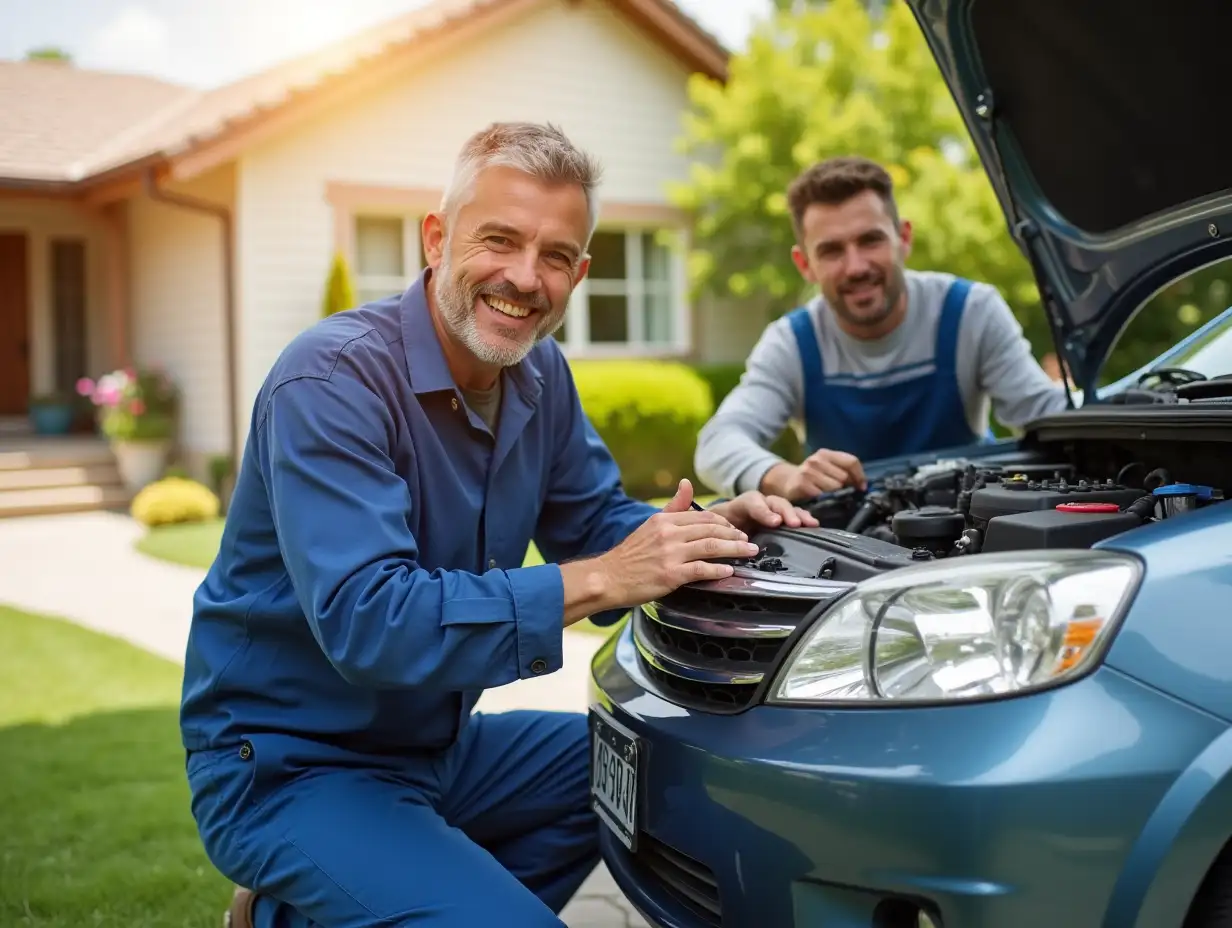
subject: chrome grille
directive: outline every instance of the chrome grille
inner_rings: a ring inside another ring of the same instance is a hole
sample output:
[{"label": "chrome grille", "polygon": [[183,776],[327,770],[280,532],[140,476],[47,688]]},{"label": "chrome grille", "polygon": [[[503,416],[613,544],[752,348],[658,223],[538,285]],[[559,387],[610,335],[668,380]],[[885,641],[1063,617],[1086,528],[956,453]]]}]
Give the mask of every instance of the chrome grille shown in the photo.
[{"label": "chrome grille", "polygon": [[750,704],[763,680],[776,664],[785,645],[802,620],[821,602],[828,602],[845,592],[853,584],[830,581],[768,576],[753,570],[739,569],[736,575],[721,581],[687,586],[633,611],[633,635],[642,667],[661,695],[677,703],[710,712],[736,713]]}]

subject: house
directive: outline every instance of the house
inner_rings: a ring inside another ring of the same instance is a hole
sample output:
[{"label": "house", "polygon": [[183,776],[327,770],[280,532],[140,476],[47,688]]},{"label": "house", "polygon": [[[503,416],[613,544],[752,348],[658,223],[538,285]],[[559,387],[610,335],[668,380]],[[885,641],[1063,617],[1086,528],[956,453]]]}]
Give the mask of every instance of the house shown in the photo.
[{"label": "house", "polygon": [[255,392],[282,347],[317,318],[332,255],[347,255],[362,299],[401,290],[420,269],[419,221],[438,201],[453,160],[465,136],[493,120],[553,120],[605,162],[605,180],[591,275],[575,296],[561,338],[570,356],[742,357],[758,326],[730,310],[690,306],[682,255],[657,240],[660,230],[687,236],[687,218],[669,204],[665,186],[689,170],[676,148],[692,72],[725,79],[727,51],[669,0],[440,0],[321,51],[211,91],[192,90],[139,76],[91,72],[52,62],[0,62],[0,416],[25,416],[30,397],[128,363],[165,366],[183,391],[179,457],[199,476],[214,455],[239,456]]}]

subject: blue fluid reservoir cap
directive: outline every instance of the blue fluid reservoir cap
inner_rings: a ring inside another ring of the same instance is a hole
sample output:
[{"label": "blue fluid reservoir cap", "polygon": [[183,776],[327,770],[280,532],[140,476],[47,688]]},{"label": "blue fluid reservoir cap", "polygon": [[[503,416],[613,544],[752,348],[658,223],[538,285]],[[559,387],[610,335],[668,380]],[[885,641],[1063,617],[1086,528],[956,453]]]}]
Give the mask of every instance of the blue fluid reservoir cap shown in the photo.
[{"label": "blue fluid reservoir cap", "polygon": [[1153,492],[1154,496],[1161,497],[1193,496],[1200,500],[1206,501],[1212,497],[1213,489],[1208,486],[1177,483],[1158,487]]}]

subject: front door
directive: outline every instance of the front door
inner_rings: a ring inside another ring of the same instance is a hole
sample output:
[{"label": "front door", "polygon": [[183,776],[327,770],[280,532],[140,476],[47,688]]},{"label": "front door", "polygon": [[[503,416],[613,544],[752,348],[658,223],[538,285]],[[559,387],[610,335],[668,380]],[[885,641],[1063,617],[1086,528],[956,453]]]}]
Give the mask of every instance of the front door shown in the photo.
[{"label": "front door", "polygon": [[27,411],[30,384],[28,247],[26,235],[19,233],[0,233],[0,415],[24,415]]}]

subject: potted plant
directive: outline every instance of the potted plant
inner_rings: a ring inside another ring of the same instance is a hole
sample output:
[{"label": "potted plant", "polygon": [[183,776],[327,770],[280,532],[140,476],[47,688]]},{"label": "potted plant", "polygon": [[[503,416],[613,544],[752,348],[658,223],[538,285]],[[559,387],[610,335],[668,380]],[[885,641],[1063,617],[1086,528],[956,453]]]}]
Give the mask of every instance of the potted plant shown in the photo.
[{"label": "potted plant", "polygon": [[29,417],[35,433],[41,435],[66,435],[72,427],[75,410],[74,397],[60,392],[51,392],[33,397],[29,404]]},{"label": "potted plant", "polygon": [[78,383],[78,393],[89,398],[97,410],[99,429],[108,440],[115,456],[122,480],[129,491],[136,492],[161,476],[174,438],[178,405],[178,392],[170,378],[160,369],[139,370],[127,368],[107,373],[96,382],[86,378]]}]

